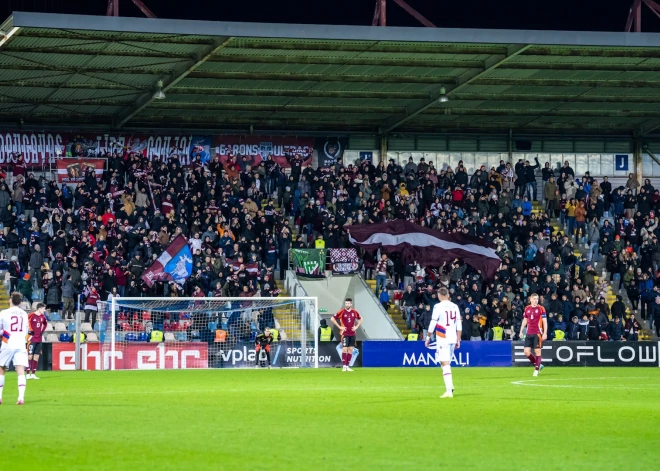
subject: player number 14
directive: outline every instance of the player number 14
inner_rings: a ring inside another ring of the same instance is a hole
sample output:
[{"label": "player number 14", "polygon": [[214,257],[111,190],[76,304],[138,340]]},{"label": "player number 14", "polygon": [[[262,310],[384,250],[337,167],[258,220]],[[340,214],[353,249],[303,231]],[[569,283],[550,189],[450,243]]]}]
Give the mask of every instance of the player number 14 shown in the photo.
[{"label": "player number 14", "polygon": [[449,320],[455,321],[457,317],[456,313],[453,311],[446,311],[446,317],[447,321],[446,326],[447,327],[451,326]]}]

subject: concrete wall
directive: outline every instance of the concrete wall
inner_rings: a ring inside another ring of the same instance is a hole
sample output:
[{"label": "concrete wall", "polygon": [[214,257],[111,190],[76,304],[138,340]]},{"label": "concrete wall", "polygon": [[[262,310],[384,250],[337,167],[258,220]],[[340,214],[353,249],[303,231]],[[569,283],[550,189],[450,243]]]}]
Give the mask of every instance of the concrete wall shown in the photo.
[{"label": "concrete wall", "polygon": [[[335,313],[343,307],[345,298],[349,297],[353,299],[354,305],[359,312],[363,319],[362,326],[357,333],[358,340],[397,340],[402,339],[401,334],[373,293],[360,277],[359,275],[347,276],[333,276],[329,271],[326,279],[305,279],[297,278],[299,284],[309,296],[318,298],[320,310],[327,310],[327,312],[321,313],[320,317],[328,320]],[[288,276],[295,276],[291,270]]]}]

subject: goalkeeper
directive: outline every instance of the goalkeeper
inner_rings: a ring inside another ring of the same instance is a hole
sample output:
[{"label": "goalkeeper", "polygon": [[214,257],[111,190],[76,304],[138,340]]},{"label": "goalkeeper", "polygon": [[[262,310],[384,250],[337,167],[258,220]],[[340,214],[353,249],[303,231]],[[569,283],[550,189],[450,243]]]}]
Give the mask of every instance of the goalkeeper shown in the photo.
[{"label": "goalkeeper", "polygon": [[256,362],[256,368],[260,367],[261,361],[261,352],[263,351],[266,357],[269,370],[271,367],[271,358],[270,356],[271,344],[273,341],[273,337],[271,332],[269,328],[266,328],[263,333],[261,333],[257,336],[255,340]]}]

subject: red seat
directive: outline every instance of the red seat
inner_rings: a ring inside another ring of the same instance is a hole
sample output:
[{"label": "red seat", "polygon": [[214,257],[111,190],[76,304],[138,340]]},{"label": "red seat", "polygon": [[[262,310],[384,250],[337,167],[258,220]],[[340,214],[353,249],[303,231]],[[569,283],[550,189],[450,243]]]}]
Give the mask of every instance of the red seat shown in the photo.
[{"label": "red seat", "polygon": [[180,326],[179,325],[177,322],[173,322],[169,324],[170,331],[178,331]]},{"label": "red seat", "polygon": [[190,327],[191,323],[192,322],[185,322],[183,323],[182,330],[186,330]]},{"label": "red seat", "polygon": [[127,322],[123,322],[119,324],[121,325],[120,326],[121,330],[126,331],[132,330],[131,329],[131,327],[129,323]]},{"label": "red seat", "polygon": [[138,321],[134,321],[136,322],[133,322],[133,330],[138,331],[143,331],[144,329],[144,327],[142,323]]},{"label": "red seat", "polygon": [[121,321],[124,320],[124,321],[129,319],[128,318],[127,316],[124,312],[120,312],[118,315],[117,319]]},{"label": "red seat", "polygon": [[142,314],[142,320],[145,321],[151,321],[151,317],[149,312],[145,311]]}]

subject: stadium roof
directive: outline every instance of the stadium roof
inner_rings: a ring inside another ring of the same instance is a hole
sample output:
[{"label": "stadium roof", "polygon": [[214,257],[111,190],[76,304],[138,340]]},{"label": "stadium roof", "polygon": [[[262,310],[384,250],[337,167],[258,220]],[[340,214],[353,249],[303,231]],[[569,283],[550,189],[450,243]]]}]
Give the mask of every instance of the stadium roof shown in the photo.
[{"label": "stadium roof", "polygon": [[[17,12],[0,26],[5,35],[0,37],[0,127],[16,126],[21,119],[25,126],[107,127],[138,129],[223,130],[291,132],[457,132],[576,133],[643,135],[660,130],[660,34],[446,29],[240,23],[45,14]],[[158,80],[163,80],[166,100],[152,99]],[[446,103],[437,102],[443,86],[450,100]]]}]

